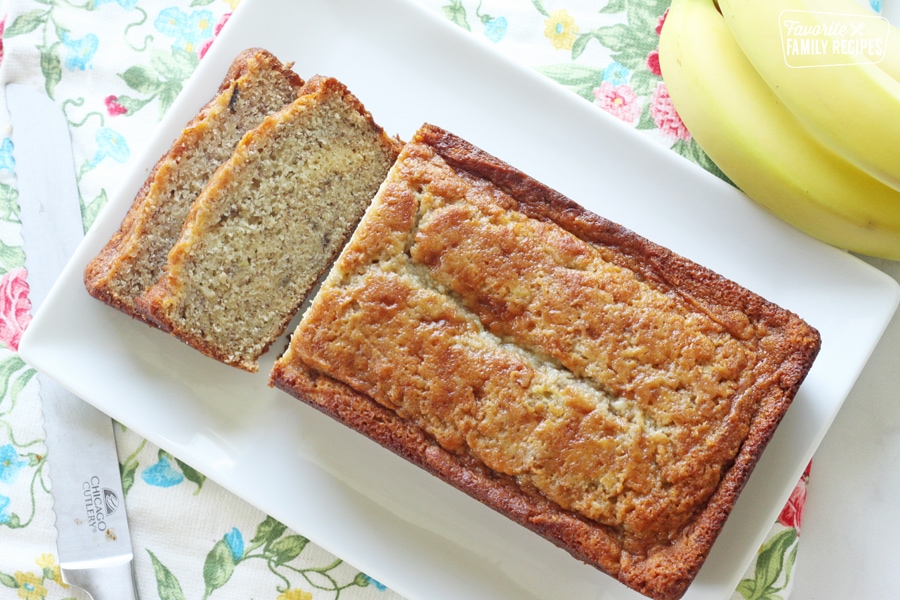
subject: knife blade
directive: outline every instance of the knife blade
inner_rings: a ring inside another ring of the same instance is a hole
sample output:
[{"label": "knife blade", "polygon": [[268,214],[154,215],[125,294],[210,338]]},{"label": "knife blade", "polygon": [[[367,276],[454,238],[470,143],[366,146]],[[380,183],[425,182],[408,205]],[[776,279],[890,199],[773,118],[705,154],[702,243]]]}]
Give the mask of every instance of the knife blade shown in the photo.
[{"label": "knife blade", "polygon": [[[70,393],[48,377],[38,372],[56,526],[60,570],[63,581],[88,593],[93,600],[131,600],[137,598],[133,569],[133,552],[125,505],[112,420],[106,415]],[[12,126],[13,153],[19,196],[27,275],[33,311],[38,309],[83,236],[83,227],[68,125],[60,109],[41,91],[19,84],[8,84],[5,89]]]}]

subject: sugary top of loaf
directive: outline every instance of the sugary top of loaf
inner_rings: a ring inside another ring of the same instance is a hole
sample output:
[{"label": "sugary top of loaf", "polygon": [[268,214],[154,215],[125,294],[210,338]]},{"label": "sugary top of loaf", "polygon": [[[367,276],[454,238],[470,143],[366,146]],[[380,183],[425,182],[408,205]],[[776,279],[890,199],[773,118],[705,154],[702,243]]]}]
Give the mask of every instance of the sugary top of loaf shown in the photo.
[{"label": "sugary top of loaf", "polygon": [[[463,464],[474,463],[515,482],[525,495],[547,501],[600,527],[615,544],[618,567],[610,569],[607,545],[595,562],[657,598],[680,595],[702,561],[735,496],[808,369],[818,348],[818,334],[795,316],[724,279],[578,207],[569,200],[447,132],[426,125],[407,146],[296,331],[282,363],[298,362],[348,386],[426,433]],[[630,566],[680,542],[682,548],[645,572],[622,575]],[[702,513],[703,533],[686,542]],[[743,466],[723,486],[736,461]]]}]

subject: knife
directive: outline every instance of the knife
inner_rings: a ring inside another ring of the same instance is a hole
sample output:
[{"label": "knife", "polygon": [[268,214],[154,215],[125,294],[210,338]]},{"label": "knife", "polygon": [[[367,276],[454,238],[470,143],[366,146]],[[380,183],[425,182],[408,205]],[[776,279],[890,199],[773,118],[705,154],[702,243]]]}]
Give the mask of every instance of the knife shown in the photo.
[{"label": "knife", "polygon": [[[58,558],[63,581],[88,593],[93,600],[132,600],[137,598],[133,569],[133,552],[125,507],[112,419],[67,391],[50,378],[38,373],[41,395],[54,512],[56,516]],[[12,135],[28,280],[33,310],[37,310],[84,235],[67,120],[61,111],[42,91],[19,84],[8,84],[5,89],[13,130]]]}]

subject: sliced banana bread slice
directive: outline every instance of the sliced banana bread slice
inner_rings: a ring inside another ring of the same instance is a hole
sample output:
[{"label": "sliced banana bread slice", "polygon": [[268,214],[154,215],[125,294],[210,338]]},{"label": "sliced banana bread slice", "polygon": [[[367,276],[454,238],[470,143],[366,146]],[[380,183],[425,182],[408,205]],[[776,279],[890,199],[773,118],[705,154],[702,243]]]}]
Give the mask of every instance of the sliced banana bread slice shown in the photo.
[{"label": "sliced banana bread slice", "polygon": [[257,360],[282,333],[294,314],[346,242],[401,150],[401,142],[388,136],[354,95],[339,80],[317,76],[305,84],[301,98],[267,119],[241,141],[231,158],[217,171],[191,209],[180,238],[170,252],[163,276],[137,303],[156,324],[210,357],[251,372],[258,370]]},{"label": "sliced banana bread slice", "polygon": [[183,130],[165,155],[160,158],[137,195],[118,230],[98,255],[87,265],[84,275],[86,288],[92,296],[132,316],[139,316],[134,309],[134,299],[159,279],[169,250],[177,239],[190,207],[214,172],[230,155],[245,133],[262,122],[265,117],[295,100],[304,82],[297,74],[266,50],[253,48],[244,51],[235,58],[216,95]]}]

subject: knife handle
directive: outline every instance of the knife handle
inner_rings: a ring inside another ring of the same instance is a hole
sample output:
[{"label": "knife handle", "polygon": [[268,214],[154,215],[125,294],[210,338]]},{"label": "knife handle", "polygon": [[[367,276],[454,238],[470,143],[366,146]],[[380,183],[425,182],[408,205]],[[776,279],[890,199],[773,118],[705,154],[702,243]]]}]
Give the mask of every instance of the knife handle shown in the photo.
[{"label": "knife handle", "polygon": [[61,576],[63,581],[86,592],[94,600],[138,600],[138,597],[133,569],[133,561],[129,561],[110,565],[90,565],[68,566],[60,565]]}]

